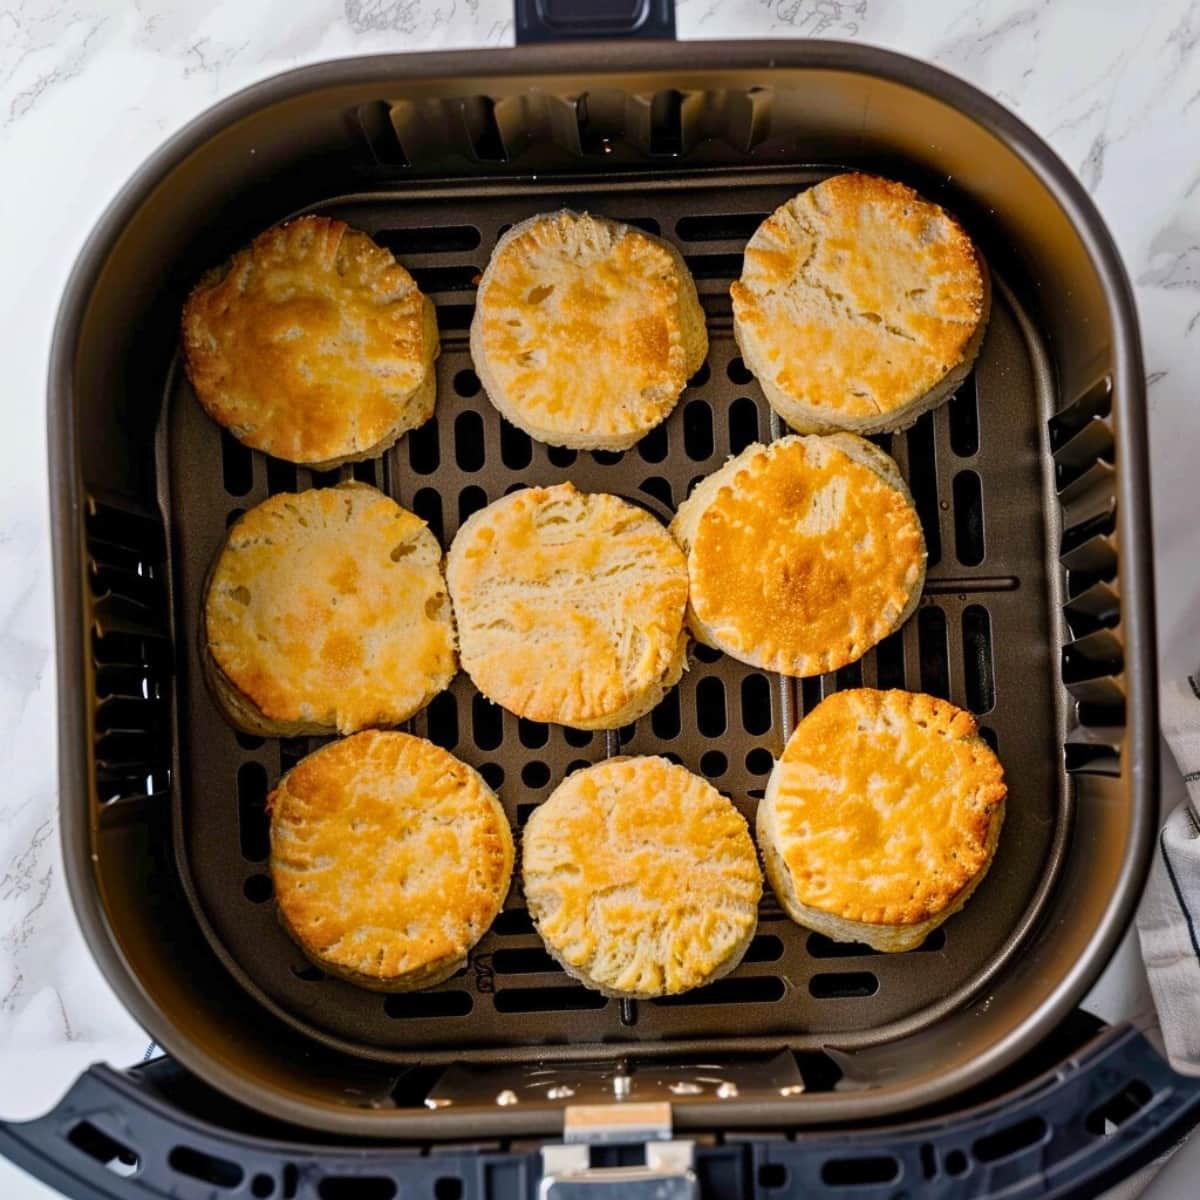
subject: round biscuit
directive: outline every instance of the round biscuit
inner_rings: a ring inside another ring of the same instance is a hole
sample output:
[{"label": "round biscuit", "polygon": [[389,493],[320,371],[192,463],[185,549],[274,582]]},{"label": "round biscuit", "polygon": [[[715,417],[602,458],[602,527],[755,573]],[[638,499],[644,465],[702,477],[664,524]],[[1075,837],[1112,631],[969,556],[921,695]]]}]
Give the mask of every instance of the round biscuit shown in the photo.
[{"label": "round biscuit", "polygon": [[323,969],[367,989],[404,992],[434,985],[458,971],[499,912],[510,885],[515,851],[511,831],[499,800],[475,770],[431,742],[404,733],[369,731],[329,744],[302,759],[281,780],[267,801],[270,818],[270,868],[281,922],[306,955]]},{"label": "round biscuit", "polygon": [[438,335],[433,305],[391,253],[343,222],[320,216],[304,216],[265,231],[224,266],[206,274],[188,298],[181,321],[185,368],[201,405],[211,417],[249,447],[320,470],[382,454],[405,432],[422,424],[433,414]]},{"label": "round biscuit", "polygon": [[500,237],[481,280],[470,337],[472,359],[488,397],[504,417],[539,441],[579,449],[625,450],[665,419],[707,354],[707,333],[694,282],[679,252],[668,242],[614,220],[565,210],[524,220]]},{"label": "round biscuit", "polygon": [[438,543],[423,521],[376,489],[358,482],[331,488],[276,494],[246,513],[233,525],[214,561],[205,588],[201,629],[202,657],[213,694],[231,723],[244,731],[267,736],[354,732],[363,728],[395,725],[408,719],[450,683],[456,671],[455,632]]},{"label": "round biscuit", "polygon": [[796,432],[819,433],[841,429],[864,433],[901,430],[948,397],[968,373],[982,343],[990,308],[990,281],[982,257],[954,217],[901,183],[851,172],[833,177],[788,200],[762,223],[747,244],[741,278],[731,285],[735,336],[747,367],[758,379],[770,404]]},{"label": "round biscuit", "polygon": [[926,553],[920,519],[895,462],[871,443],[849,433],[824,437],[792,435],[766,445],[754,443],[698,484],[678,511],[670,529],[686,552],[690,585],[687,623],[696,639],[752,665],[795,677],[826,673],[854,661],[904,623],[918,604],[924,579]]},{"label": "round biscuit", "polygon": [[741,960],[755,932],[762,880],[747,823],[735,806],[701,778],[659,756],[610,760],[570,774],[531,816],[522,840],[522,879],[528,907],[549,952],[573,977],[609,996],[639,998],[670,995],[702,986],[730,972]]},{"label": "round biscuit", "polygon": [[862,942],[882,951],[903,951],[920,945],[930,931],[963,906],[990,866],[1003,820],[1006,792],[1001,765],[969,713],[933,696],[898,690],[851,689],[828,696],[797,725],[771,775],[757,814],[757,836],[767,875],[782,906],[796,922],[839,941]]},{"label": "round biscuit", "polygon": [[685,666],[686,634],[683,625],[688,585],[684,557],[666,529],[648,512],[612,494],[583,494],[568,482],[554,487],[524,489],[504,497],[471,516],[456,535],[447,559],[447,580],[458,626],[462,665],[483,695],[524,718],[590,729],[617,728],[648,712],[679,679]]}]

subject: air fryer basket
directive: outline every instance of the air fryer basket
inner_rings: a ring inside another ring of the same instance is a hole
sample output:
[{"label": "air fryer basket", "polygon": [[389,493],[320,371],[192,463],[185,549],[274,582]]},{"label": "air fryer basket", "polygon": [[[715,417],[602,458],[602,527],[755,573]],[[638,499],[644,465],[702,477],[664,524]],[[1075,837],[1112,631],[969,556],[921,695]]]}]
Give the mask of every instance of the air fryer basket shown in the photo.
[{"label": "air fryer basket", "polygon": [[[235,95],[177,136],[129,184],[90,239],[69,286],[52,351],[51,412],[59,635],[63,839],[74,904],[101,965],[131,1011],[184,1066],[258,1110],[301,1124],[354,1135],[439,1137],[555,1130],[562,1108],[541,1089],[517,1105],[496,1106],[497,1079],[528,1081],[539,1062],[582,1091],[598,1064],[666,1079],[679,1063],[703,1061],[761,1082],[779,1051],[808,1087],[673,1096],[676,1127],[792,1125],[879,1117],[927,1105],[989,1077],[1045,1036],[1085,993],[1128,922],[1151,848],[1157,760],[1142,367],[1128,283],[1094,208],[1063,166],[1014,118],[965,84],[907,59],[853,45],[796,43],[596,46],[365,59],[300,70]],[[664,1002],[618,1003],[572,985],[540,949],[517,890],[464,973],[431,992],[385,998],[321,976],[290,944],[272,914],[263,799],[279,773],[318,742],[235,736],[212,707],[194,658],[202,576],[229,520],[270,493],[355,477],[375,483],[424,516],[446,544],[467,514],[519,484],[559,481],[628,495],[666,519],[693,483],[750,440],[780,433],[732,341],[727,290],[747,237],[764,214],[801,187],[850,166],[903,178],[958,213],[981,245],[997,281],[993,319],[976,369],[949,405],[882,443],[898,460],[916,496],[931,551],[923,605],[906,628],[849,669],[795,686],[699,648],[681,688],[651,715],[607,738],[520,721],[481,701],[464,676],[411,725],[481,768],[498,786],[515,827],[573,765],[617,752],[670,753],[710,778],[749,814],[794,720],[832,690],[861,683],[932,690],[976,711],[1010,776],[1009,816],[994,867],[971,904],[917,952],[887,957],[806,934],[765,900],[758,937],[737,973],[701,992]],[[323,476],[248,452],[203,417],[175,358],[179,305],[199,273],[270,222],[314,209],[341,217],[393,248],[436,302],[443,341],[437,417],[381,459]],[[498,235],[513,221],[564,204],[617,216],[670,237],[689,259],[708,317],[712,351],[667,424],[623,455],[548,450],[503,424],[480,391],[465,344],[476,280]]]}]

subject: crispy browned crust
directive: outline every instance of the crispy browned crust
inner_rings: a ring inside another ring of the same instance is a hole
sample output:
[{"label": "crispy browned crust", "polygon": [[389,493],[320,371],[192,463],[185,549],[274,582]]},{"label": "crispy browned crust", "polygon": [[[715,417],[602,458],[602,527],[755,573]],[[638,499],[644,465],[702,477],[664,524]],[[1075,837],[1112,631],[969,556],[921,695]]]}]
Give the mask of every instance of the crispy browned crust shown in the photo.
[{"label": "crispy browned crust", "polygon": [[523,836],[523,883],[528,906],[550,953],[575,977],[610,996],[651,997],[678,993],[710,982],[736,967],[754,933],[762,884],[756,856],[745,820],[732,803],[701,778],[659,756],[610,760],[572,773],[533,814]]},{"label": "crispy browned crust", "polygon": [[621,450],[630,446],[669,415],[688,379],[704,361],[709,343],[694,283],[680,254],[669,242],[607,218],[564,210],[524,220],[501,237],[481,280],[471,332],[471,355],[488,396],[505,417],[540,441],[577,448]]},{"label": "crispy browned crust", "polygon": [[190,294],[181,319],[185,367],[200,402],[210,416],[248,446],[288,460],[323,469],[382,453],[403,433],[430,418],[434,405],[434,364],[439,348],[434,309],[405,269],[370,237],[328,217],[304,216],[266,231],[222,268],[208,273]]},{"label": "crispy browned crust", "polygon": [[767,445],[753,444],[698,485],[679,510],[670,528],[686,552],[690,584],[688,622],[694,637],[748,663],[795,677],[829,672],[855,660],[901,625],[915,608],[923,585],[926,553],[920,520],[895,462],[873,445],[850,433],[827,436],[790,436]]},{"label": "crispy browned crust", "polygon": [[335,488],[276,494],[246,513],[230,530],[207,579],[202,617],[202,653],[210,688],[229,720],[238,728],[264,736],[291,736],[395,725],[409,718],[450,683],[457,669],[453,617],[441,564],[441,550],[425,523],[379,491],[361,483],[345,483]]},{"label": "crispy browned crust", "polygon": [[311,960],[332,973],[375,991],[403,991],[430,986],[452,974],[494,921],[509,888],[514,855],[511,831],[499,802],[478,773],[435,744],[403,733],[369,732],[331,743],[305,758],[283,777],[268,801],[271,823],[270,867],[282,923]]},{"label": "crispy browned crust", "polygon": [[742,277],[731,286],[735,335],[747,366],[757,376],[771,405],[799,433],[845,429],[863,433],[902,429],[950,395],[978,352],[989,313],[990,287],[986,266],[970,238],[951,216],[901,183],[852,172],[830,178],[789,200],[764,221],[747,244]]},{"label": "crispy browned crust", "polygon": [[528,488],[502,498],[472,516],[459,530],[447,558],[447,577],[458,626],[463,667],[483,694],[520,716],[584,728],[616,728],[647,712],[681,676],[685,663],[684,613],[688,586],[685,560],[666,529],[648,512],[612,494],[584,494],[568,483],[549,488]]},{"label": "crispy browned crust", "polygon": [[[917,940],[962,904],[987,870],[995,850],[1007,791],[1000,762],[981,736],[972,715],[937,697],[898,690],[852,689],[829,696],[797,725],[770,779],[757,821],[767,872],[781,902],[798,922],[830,931],[810,918],[828,916],[857,925],[841,928],[842,940],[865,940],[884,949],[909,948],[905,927],[922,926]],[[888,943],[892,931],[903,944]]]}]

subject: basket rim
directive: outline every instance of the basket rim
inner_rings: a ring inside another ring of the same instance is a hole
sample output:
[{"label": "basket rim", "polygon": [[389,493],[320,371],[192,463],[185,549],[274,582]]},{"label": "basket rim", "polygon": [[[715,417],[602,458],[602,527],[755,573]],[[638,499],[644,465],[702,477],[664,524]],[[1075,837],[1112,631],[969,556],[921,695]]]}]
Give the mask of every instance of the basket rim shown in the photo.
[{"label": "basket rim", "polygon": [[[96,820],[87,803],[89,700],[76,671],[85,652],[83,502],[73,410],[74,354],[86,305],[109,253],[132,215],[167,174],[219,130],[268,106],[315,91],[388,82],[481,77],[658,73],[679,87],[689,76],[752,69],[830,70],[884,79],[946,102],[1008,146],[1027,165],[1079,233],[1105,294],[1113,323],[1113,391],[1120,411],[1113,430],[1120,469],[1116,475],[1125,690],[1130,700],[1125,747],[1131,799],[1130,832],[1116,887],[1086,949],[1037,1010],[968,1064],[864,1092],[806,1096],[790,1120],[860,1120],[886,1117],[900,1105],[923,1107],[980,1083],[1035,1045],[1061,1021],[1103,969],[1132,920],[1152,852],[1157,811],[1158,757],[1155,641],[1144,372],[1133,291],[1113,239],[1090,196],[1055,152],[1017,116],[967,82],[939,68],[895,52],[853,43],[798,38],[790,41],[700,42],[688,44],[684,65],[679,44],[613,42],[350,57],[296,68],[245,87],[201,113],[154,151],[112,200],[83,245],[65,288],[54,328],[48,371],[48,419],[59,704],[60,833],[71,902],[90,948],[115,992],[136,1019],[185,1066],[223,1090],[300,1125],[314,1124],[349,1135],[438,1137],[545,1132],[562,1111],[550,1103],[494,1112],[365,1112],[307,1100],[251,1080],[176,1032],[126,961],[99,897],[90,847]],[[781,1123],[777,1107],[748,1099],[675,1105],[676,1128],[761,1126]]]}]

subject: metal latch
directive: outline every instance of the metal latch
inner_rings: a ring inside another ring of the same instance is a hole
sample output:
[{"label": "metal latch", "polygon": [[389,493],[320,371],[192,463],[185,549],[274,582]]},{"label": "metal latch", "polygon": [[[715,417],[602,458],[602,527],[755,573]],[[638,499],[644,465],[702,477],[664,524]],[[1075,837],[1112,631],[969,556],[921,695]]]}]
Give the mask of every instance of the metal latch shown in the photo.
[{"label": "metal latch", "polygon": [[542,1150],[543,1174],[539,1190],[539,1200],[594,1200],[607,1194],[626,1200],[699,1200],[699,1186],[693,1169],[694,1144],[690,1141],[645,1142],[645,1165],[593,1167],[591,1163],[591,1148],[585,1144],[565,1144],[544,1146]]},{"label": "metal latch", "polygon": [[[671,1139],[671,1111],[668,1103],[626,1103],[616,1104],[568,1106],[565,1111],[564,1143],[542,1147],[543,1175],[539,1189],[539,1200],[594,1200],[609,1194],[622,1200],[699,1200],[699,1186],[694,1170],[694,1145],[691,1141]],[[592,1166],[592,1150],[594,1146],[641,1144],[645,1163],[620,1166]]]}]

